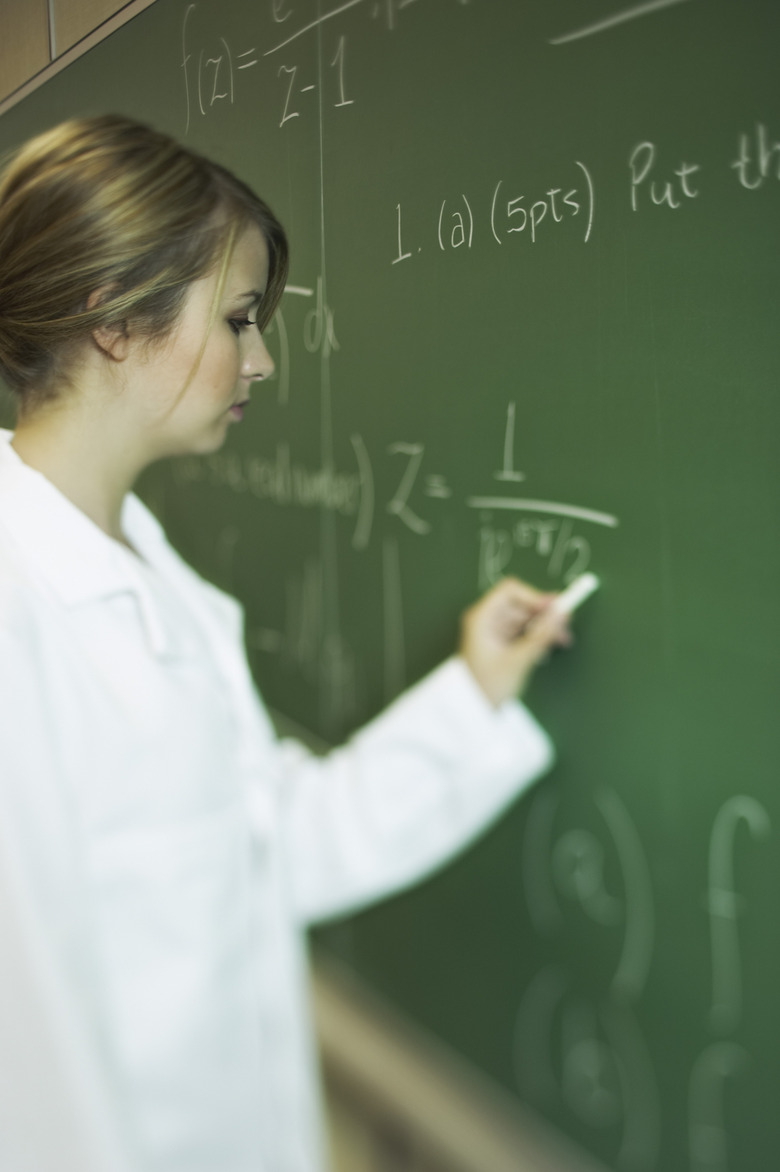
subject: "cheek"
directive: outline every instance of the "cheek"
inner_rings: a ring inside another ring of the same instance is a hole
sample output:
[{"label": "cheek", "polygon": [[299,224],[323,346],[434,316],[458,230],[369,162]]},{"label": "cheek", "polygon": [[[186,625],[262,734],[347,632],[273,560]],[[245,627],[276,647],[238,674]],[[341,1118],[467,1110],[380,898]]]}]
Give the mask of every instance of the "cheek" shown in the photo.
[{"label": "cheek", "polygon": [[232,338],[213,342],[204,355],[201,370],[201,375],[204,383],[218,395],[234,388],[240,374],[240,358],[237,346]]}]

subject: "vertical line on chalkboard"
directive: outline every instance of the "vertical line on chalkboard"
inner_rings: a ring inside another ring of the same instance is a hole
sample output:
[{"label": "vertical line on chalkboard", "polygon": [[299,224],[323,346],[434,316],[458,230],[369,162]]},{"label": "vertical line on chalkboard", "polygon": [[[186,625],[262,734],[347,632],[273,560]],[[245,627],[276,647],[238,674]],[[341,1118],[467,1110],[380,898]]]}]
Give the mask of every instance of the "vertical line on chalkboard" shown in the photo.
[{"label": "vertical line on chalkboard", "polygon": [[523,840],[523,849],[520,853],[524,892],[534,930],[541,935],[552,936],[562,927],[563,921],[552,881],[552,843],[555,820],[560,803],[558,792],[545,789],[536,794],[528,815]]},{"label": "vertical line on chalkboard", "polygon": [[[340,625],[336,519],[332,511],[323,505],[320,526],[323,575],[323,654],[320,672],[321,688],[320,705],[330,732],[343,733],[342,725],[347,714],[344,690],[340,683],[345,653]],[[322,326],[320,346],[320,397],[321,459],[323,470],[333,470],[333,436],[330,364],[331,344],[330,308],[328,302],[326,260],[325,212],[322,4],[317,0],[317,48],[320,220],[320,285]]]},{"label": "vertical line on chalkboard", "polygon": [[[324,164],[324,127],[322,57],[322,27],[318,24],[318,103],[319,125],[319,171],[320,193],[320,257],[323,321],[326,322],[329,316],[327,293],[325,219]],[[330,349],[324,327],[320,361],[322,401],[321,405],[322,417],[322,453],[324,465],[329,467],[333,457],[331,388],[330,381]],[[318,2],[318,13],[322,6]]]},{"label": "vertical line on chalkboard", "polygon": [[404,690],[406,681],[405,645],[399,549],[397,539],[387,537],[383,543],[383,600],[384,622],[384,664],[385,704],[389,703]]},{"label": "vertical line on chalkboard", "polygon": [[654,303],[650,295],[647,314],[650,333],[650,382],[656,435],[657,467],[656,493],[658,522],[659,616],[662,661],[666,675],[664,686],[667,708],[666,718],[663,723],[663,736],[660,740],[660,796],[665,815],[671,819],[678,818],[681,787],[679,783],[680,759],[679,694],[679,656],[677,640],[675,574],[671,553],[672,545],[672,528],[671,521],[674,505],[670,499],[667,481],[668,445],[657,356],[659,352]]}]

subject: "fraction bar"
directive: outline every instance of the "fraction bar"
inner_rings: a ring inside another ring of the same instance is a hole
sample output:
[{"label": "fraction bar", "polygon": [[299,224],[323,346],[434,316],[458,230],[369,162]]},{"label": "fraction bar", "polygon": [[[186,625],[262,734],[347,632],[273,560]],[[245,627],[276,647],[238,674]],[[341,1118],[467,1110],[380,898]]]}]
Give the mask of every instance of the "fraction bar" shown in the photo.
[{"label": "fraction bar", "polygon": [[618,518],[609,514],[564,503],[529,499],[498,497],[470,497],[466,502],[468,507],[480,509],[497,509],[556,514],[590,522],[612,528],[618,527]]},{"label": "fraction bar", "polygon": [[336,9],[326,13],[291,35],[285,40],[265,51],[264,56],[271,55],[301,36],[327,21],[358,4],[363,2],[363,0],[346,0],[348,1]]}]

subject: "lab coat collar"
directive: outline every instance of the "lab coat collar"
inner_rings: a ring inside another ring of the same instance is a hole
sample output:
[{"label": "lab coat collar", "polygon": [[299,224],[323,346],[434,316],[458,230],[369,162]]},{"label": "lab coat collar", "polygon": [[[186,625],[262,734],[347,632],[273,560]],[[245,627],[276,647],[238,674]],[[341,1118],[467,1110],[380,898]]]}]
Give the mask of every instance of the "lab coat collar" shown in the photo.
[{"label": "lab coat collar", "polygon": [[[69,500],[44,476],[24,463],[11,446],[12,432],[0,429],[0,524],[10,535],[40,580],[69,608],[129,592],[137,596],[152,650],[163,655],[168,649],[168,640],[143,577],[139,560],[130,550],[111,538]],[[138,498],[129,493],[123,505],[122,526],[130,542],[142,557],[153,563],[155,547],[164,541],[162,529]]]}]

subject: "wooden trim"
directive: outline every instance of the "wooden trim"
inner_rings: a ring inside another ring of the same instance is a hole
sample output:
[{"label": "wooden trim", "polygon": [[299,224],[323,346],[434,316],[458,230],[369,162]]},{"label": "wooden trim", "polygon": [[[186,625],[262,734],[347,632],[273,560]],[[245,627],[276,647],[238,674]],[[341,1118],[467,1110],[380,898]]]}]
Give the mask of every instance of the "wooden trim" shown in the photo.
[{"label": "wooden trim", "polygon": [[439,1042],[401,1017],[337,963],[318,952],[313,965],[313,985],[316,1022],[326,1083],[332,1098],[353,1101],[355,1113],[377,1121],[378,1130],[390,1128],[407,1138],[413,1151],[422,1153],[432,1166],[464,1172],[609,1172],[604,1166],[521,1107],[507,1094]]},{"label": "wooden trim", "polygon": [[44,69],[50,61],[49,43],[48,10],[46,0],[1,0],[0,31],[0,100],[4,100],[36,71]]},{"label": "wooden trim", "polygon": [[[117,29],[155,2],[155,0],[132,0],[117,13],[105,21],[66,52],[36,74],[28,81],[3,100],[0,104],[0,116],[83,54]],[[50,38],[57,36],[50,24]]]}]

